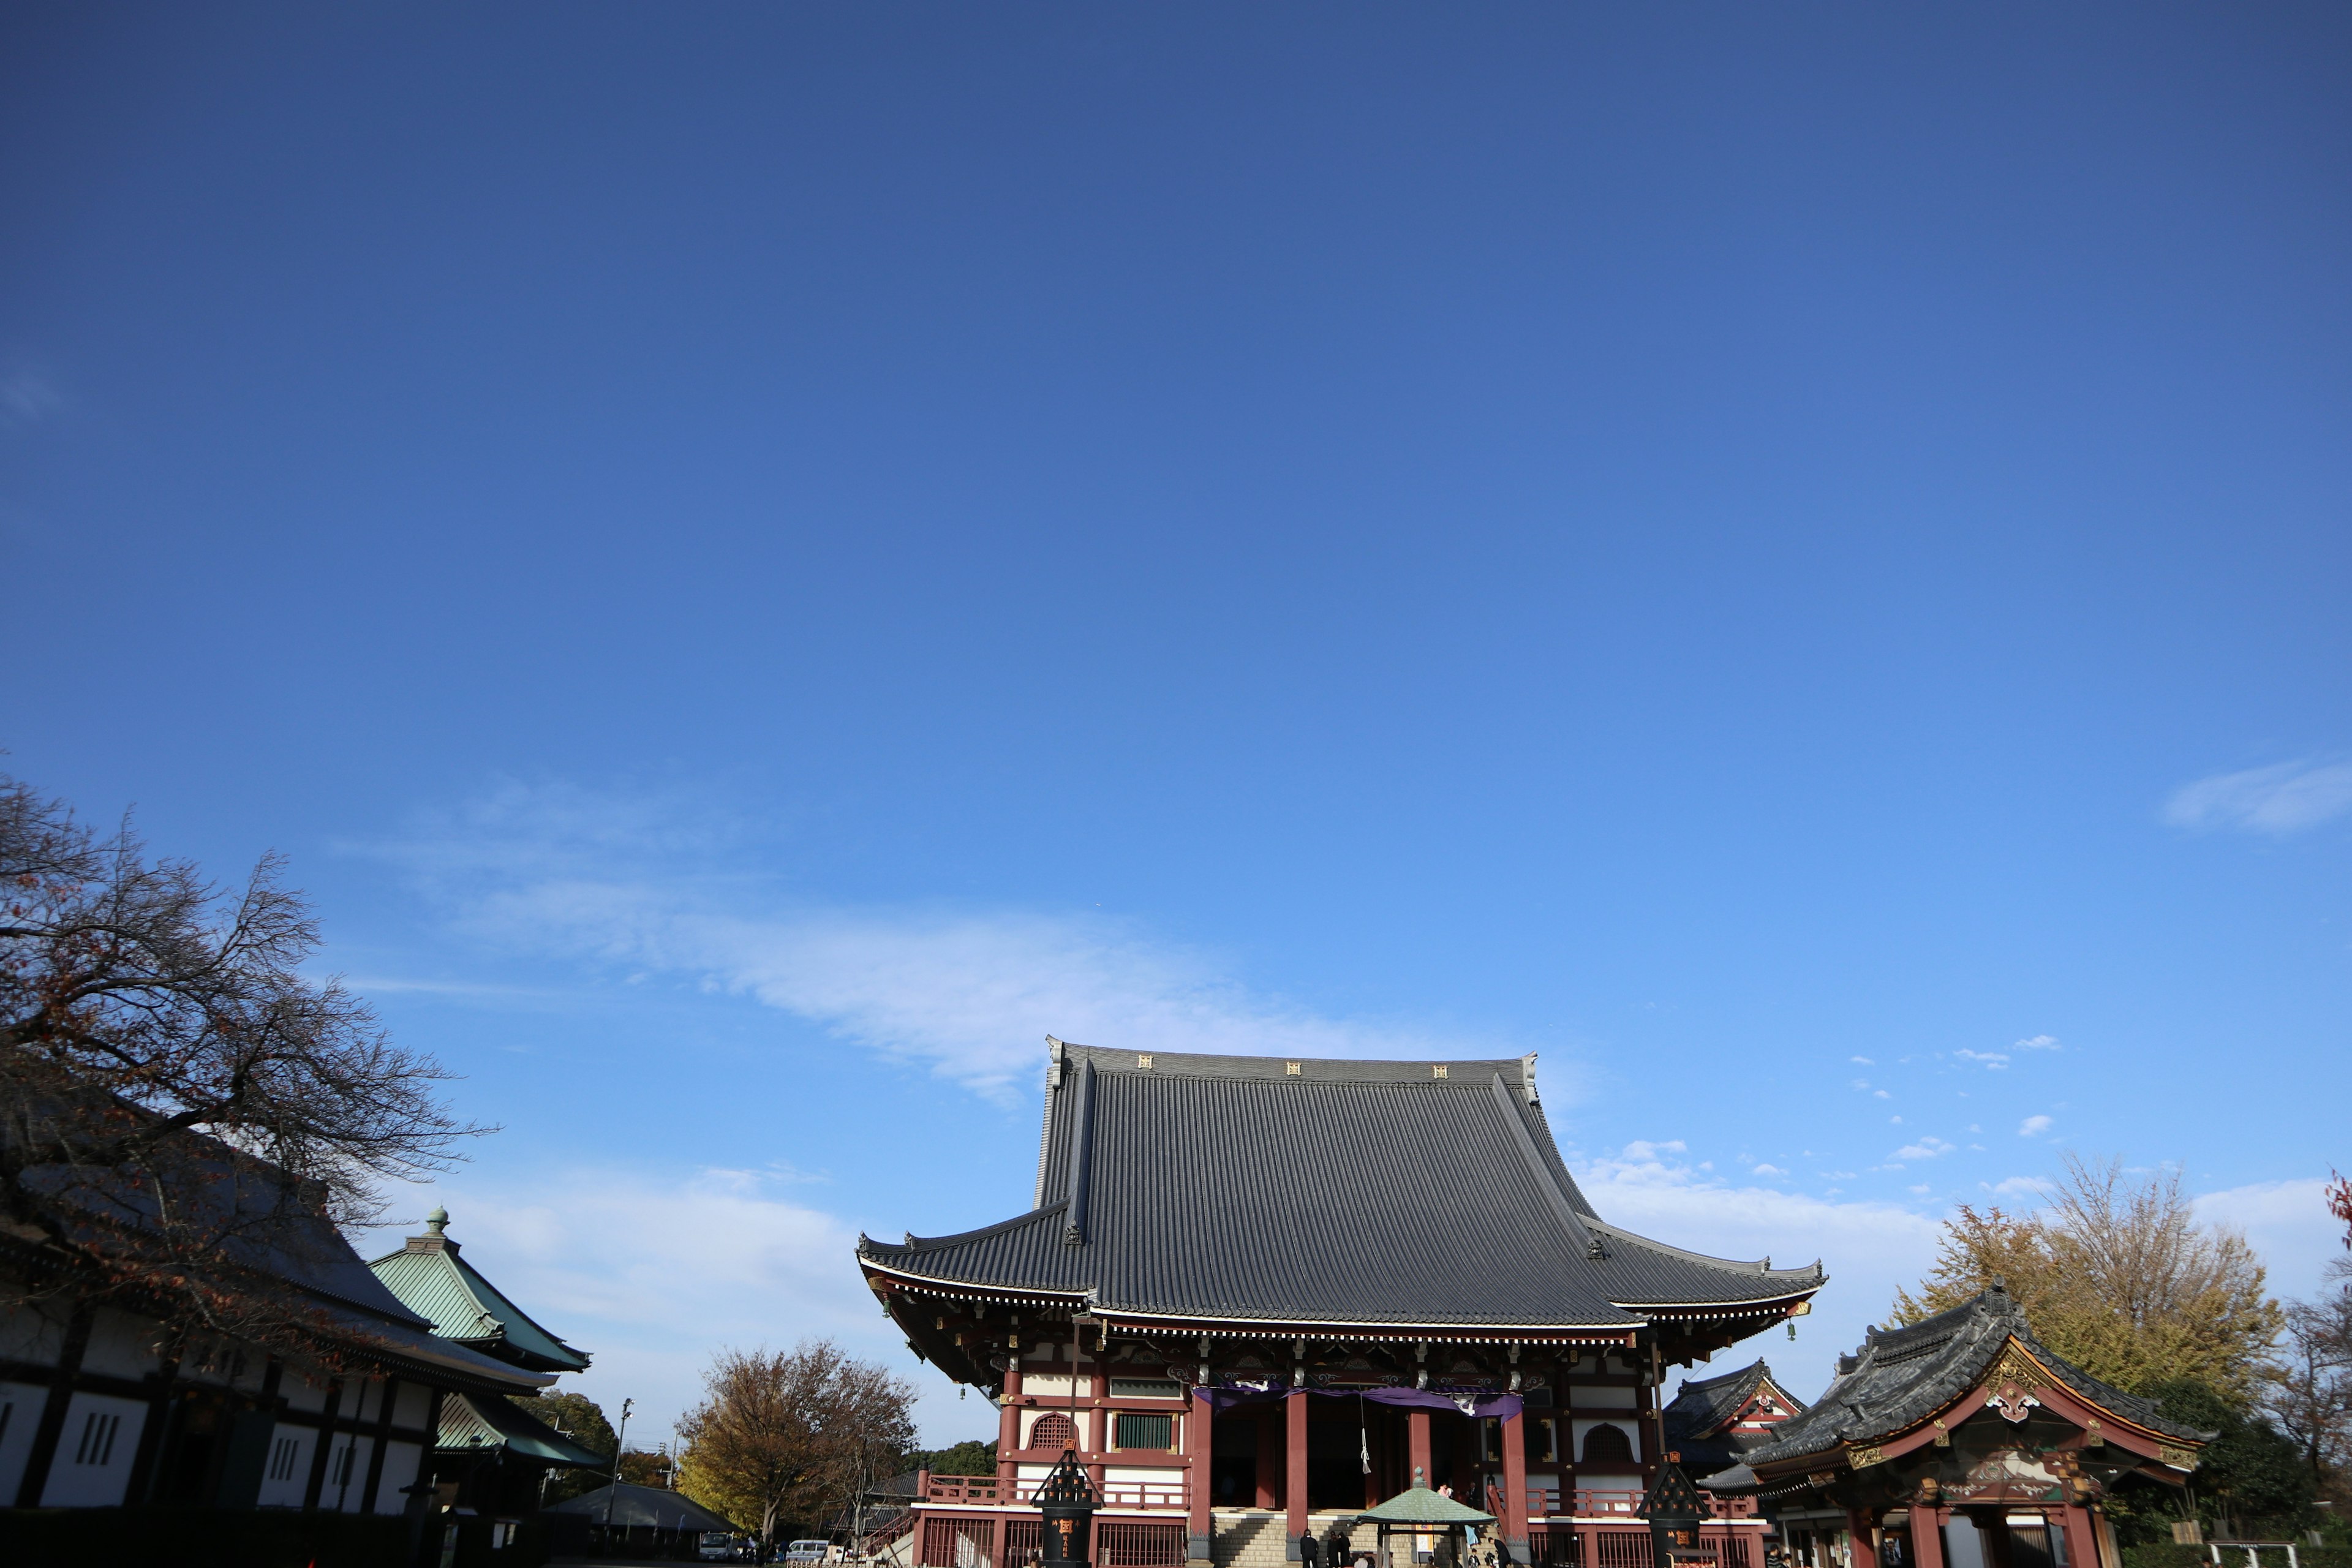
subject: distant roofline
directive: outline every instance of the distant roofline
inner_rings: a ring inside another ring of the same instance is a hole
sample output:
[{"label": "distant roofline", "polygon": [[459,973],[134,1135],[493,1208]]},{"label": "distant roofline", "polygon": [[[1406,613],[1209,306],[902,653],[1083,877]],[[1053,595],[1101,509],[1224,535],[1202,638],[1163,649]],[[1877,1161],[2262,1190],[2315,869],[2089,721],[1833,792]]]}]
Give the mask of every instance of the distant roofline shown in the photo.
[{"label": "distant roofline", "polygon": [[[1052,1065],[1091,1063],[1097,1071],[1276,1081],[1295,1078],[1324,1081],[1442,1084],[1457,1088],[1478,1083],[1497,1073],[1520,1089],[1527,1101],[1535,1102],[1535,1052],[1514,1058],[1330,1058],[1286,1055],[1256,1056],[1163,1051],[1081,1045],[1049,1037]],[[1440,1067],[1449,1069],[1443,1079],[1431,1069]]]}]

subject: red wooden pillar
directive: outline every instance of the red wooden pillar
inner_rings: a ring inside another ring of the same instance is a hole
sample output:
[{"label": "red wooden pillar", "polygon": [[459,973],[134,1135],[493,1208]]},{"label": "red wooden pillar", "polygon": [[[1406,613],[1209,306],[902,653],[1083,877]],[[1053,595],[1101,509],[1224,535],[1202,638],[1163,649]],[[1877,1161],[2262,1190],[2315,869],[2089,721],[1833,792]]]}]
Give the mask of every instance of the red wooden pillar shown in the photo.
[{"label": "red wooden pillar", "polygon": [[1018,1468],[1013,1455],[1020,1444],[1020,1408],[1017,1401],[1022,1387],[1018,1349],[1013,1351],[1005,1373],[1000,1405],[1000,1430],[998,1445],[998,1476],[1001,1498],[1012,1501],[1011,1490]]},{"label": "red wooden pillar", "polygon": [[1213,1452],[1213,1411],[1204,1392],[1196,1390],[1192,1395],[1186,1445],[1192,1463],[1187,1473],[1189,1513],[1187,1558],[1189,1563],[1208,1563],[1212,1556],[1212,1502]]},{"label": "red wooden pillar", "polygon": [[1286,1561],[1299,1561],[1299,1538],[1307,1532],[1308,1521],[1307,1439],[1307,1394],[1295,1390],[1286,1395],[1286,1458],[1285,1482],[1285,1504],[1286,1511]]},{"label": "red wooden pillar", "polygon": [[1852,1542],[1852,1568],[1879,1568],[1878,1555],[1873,1534],[1875,1523],[1875,1510],[1847,1509],[1846,1513],[1848,1528]]},{"label": "red wooden pillar", "polygon": [[2060,1509],[2069,1568],[2098,1568],[2100,1557],[2087,1509],[2078,1504],[2068,1504]]},{"label": "red wooden pillar", "polygon": [[1944,1568],[1941,1531],[1944,1510],[1939,1508],[1927,1507],[1914,1504],[1909,1514],[1909,1531],[1915,1568]]},{"label": "red wooden pillar", "polygon": [[1407,1485],[1426,1485],[1433,1487],[1436,1482],[1430,1473],[1432,1458],[1431,1412],[1426,1408],[1412,1407],[1408,1413],[1410,1473]]},{"label": "red wooden pillar", "polygon": [[1528,1542],[1525,1428],[1524,1415],[1515,1413],[1500,1422],[1504,1485],[1503,1510],[1500,1521],[1505,1548],[1512,1563],[1525,1564],[1531,1562]]},{"label": "red wooden pillar", "polygon": [[1255,1456],[1255,1509],[1270,1510],[1280,1505],[1280,1487],[1281,1470],[1277,1462],[1282,1444],[1281,1426],[1276,1407],[1269,1405],[1257,1407],[1252,1416],[1256,1427]]}]

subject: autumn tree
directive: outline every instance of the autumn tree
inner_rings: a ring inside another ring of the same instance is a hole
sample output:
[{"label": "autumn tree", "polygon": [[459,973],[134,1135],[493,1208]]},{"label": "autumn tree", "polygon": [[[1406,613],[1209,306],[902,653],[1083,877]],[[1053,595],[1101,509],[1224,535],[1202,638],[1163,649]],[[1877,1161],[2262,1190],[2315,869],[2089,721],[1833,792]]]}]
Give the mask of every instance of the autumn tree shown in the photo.
[{"label": "autumn tree", "polygon": [[2119,1161],[2095,1166],[2071,1155],[2046,1207],[2027,1215],[1964,1205],[1945,1224],[1935,1265],[1916,1293],[1897,1290],[1893,1317],[1906,1325],[1962,1303],[2000,1278],[2045,1344],[2095,1375],[2131,1393],[2185,1379],[2210,1387],[2239,1409],[2251,1405],[2263,1384],[2272,1347],[2285,1322],[2283,1310],[2264,1293],[2266,1271],[2241,1233],[2198,1223],[2176,1169],[2129,1177]]},{"label": "autumn tree", "polygon": [[393,1045],[358,997],[301,972],[320,943],[317,923],[302,895],[283,886],[283,861],[268,856],[241,887],[218,888],[188,861],[152,858],[127,823],[100,836],[59,801],[0,774],[0,1241],[13,1257],[5,1289],[16,1301],[48,1294],[113,1298],[179,1326],[264,1340],[312,1326],[316,1308],[282,1287],[287,1268],[338,1246],[331,1225],[372,1218],[380,1180],[417,1177],[444,1167],[468,1128],[452,1118],[438,1097],[446,1074],[431,1058]]},{"label": "autumn tree", "polygon": [[803,1341],[791,1352],[722,1350],[705,1375],[705,1398],[680,1424],[687,1448],[679,1470],[679,1490],[758,1533],[764,1546],[772,1546],[780,1522],[818,1521],[849,1503],[879,1458],[905,1452],[912,1438],[913,1386],[879,1365],[854,1360],[831,1340]]}]

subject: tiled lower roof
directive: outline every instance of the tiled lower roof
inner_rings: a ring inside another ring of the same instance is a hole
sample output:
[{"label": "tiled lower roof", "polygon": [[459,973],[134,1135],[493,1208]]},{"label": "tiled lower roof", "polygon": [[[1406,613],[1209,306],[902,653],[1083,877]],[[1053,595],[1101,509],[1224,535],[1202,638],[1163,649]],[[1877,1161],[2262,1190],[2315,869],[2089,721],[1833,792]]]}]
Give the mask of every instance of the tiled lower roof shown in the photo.
[{"label": "tiled lower roof", "polygon": [[1839,1375],[1806,1412],[1773,1428],[1769,1440],[1743,1451],[1742,1461],[1751,1468],[1892,1437],[1937,1414],[1974,1387],[2012,1338],[2085,1402],[2155,1432],[2201,1443],[2212,1436],[2163,1417],[2154,1402],[2112,1387],[2065,1361],[2036,1340],[2021,1307],[1997,1285],[1965,1303],[1905,1329],[1875,1331],[1855,1355],[1841,1359]]}]

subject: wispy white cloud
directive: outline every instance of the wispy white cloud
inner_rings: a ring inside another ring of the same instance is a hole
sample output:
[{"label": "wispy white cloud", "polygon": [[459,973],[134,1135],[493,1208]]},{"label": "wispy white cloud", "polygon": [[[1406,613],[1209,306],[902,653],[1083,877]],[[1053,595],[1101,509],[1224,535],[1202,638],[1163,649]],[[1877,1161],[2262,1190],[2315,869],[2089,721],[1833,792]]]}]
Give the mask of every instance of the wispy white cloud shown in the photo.
[{"label": "wispy white cloud", "polygon": [[1999,1196],[2023,1197],[2037,1197],[2050,1191],[2053,1184],[2045,1179],[2029,1176],[2014,1176],[1995,1184],[1979,1184],[1983,1189]]},{"label": "wispy white cloud", "polygon": [[2013,1049],[2027,1050],[2047,1050],[2053,1051],[2061,1049],[2061,1042],[2055,1037],[2047,1034],[2038,1034],[2031,1037],[2019,1039],[2013,1043]]},{"label": "wispy white cloud", "polygon": [[[1896,1286],[1915,1286],[1933,1262],[1937,1221],[1891,1202],[1835,1200],[1833,1192],[1819,1196],[1713,1178],[1670,1154],[1664,1142],[1629,1144],[1612,1157],[1570,1161],[1580,1185],[1602,1216],[1640,1232],[1717,1256],[1746,1259],[1768,1255],[1780,1268],[1824,1259],[1832,1279],[1800,1328],[1796,1344],[1775,1342],[1770,1359],[1802,1388],[1827,1384],[1833,1357],[1861,1342],[1865,1324],[1881,1320]],[[1851,1177],[1852,1172],[1827,1172],[1825,1177]]]},{"label": "wispy white cloud", "polygon": [[467,1257],[541,1321],[593,1354],[592,1370],[564,1382],[614,1409],[624,1394],[635,1398],[646,1430],[656,1438],[696,1400],[702,1369],[721,1345],[788,1344],[803,1335],[825,1335],[916,1380],[927,1415],[958,1429],[972,1425],[940,1376],[915,1363],[875,1306],[852,1264],[856,1226],[778,1193],[796,1173],[713,1170],[664,1173],[593,1164],[484,1173],[467,1172],[394,1194],[405,1219],[360,1238],[366,1257],[396,1246],[424,1210],[439,1202],[451,1213],[450,1234],[467,1246]]},{"label": "wispy white cloud", "polygon": [[2018,1129],[2018,1135],[2023,1137],[2035,1137],[2049,1130],[2053,1124],[2053,1117],[2045,1114],[2037,1114],[2026,1117]]},{"label": "wispy white cloud", "polygon": [[887,1057],[919,1063],[982,1092],[1001,1096],[1039,1070],[1045,1035],[1133,1049],[1328,1057],[1444,1058],[1514,1049],[1391,1020],[1334,1017],[1244,986],[1210,956],[1118,921],[1017,910],[922,907],[846,908],[798,900],[730,869],[746,829],[688,801],[654,796],[617,797],[509,784],[401,844],[372,847],[405,864],[468,934],[508,949],[586,960],[627,975],[663,973],[762,1003]]},{"label": "wispy white cloud", "polygon": [[2256,1184],[2202,1194],[2194,1199],[2199,1218],[2232,1226],[2246,1234],[2270,1270],[2270,1289],[2287,1296],[2310,1296],[2321,1289],[2327,1263],[2343,1256],[2344,1226],[2328,1211],[2325,1179],[2315,1176]]},{"label": "wispy white cloud", "polygon": [[1785,1170],[1767,1163],[1755,1164],[1751,1169],[1751,1173],[1758,1176],[1779,1178],[1785,1177],[1790,1173]]},{"label": "wispy white cloud", "polygon": [[2001,1070],[2007,1068],[2011,1059],[2008,1054],[1998,1052],[1979,1052],[1963,1048],[1955,1052],[1955,1056],[1961,1059],[1981,1064],[1990,1070]]},{"label": "wispy white cloud", "polygon": [[1889,1158],[1900,1161],[1932,1159],[1954,1152],[1957,1146],[1934,1136],[1927,1136],[1897,1151]]},{"label": "wispy white cloud", "polygon": [[2352,762],[2321,763],[2307,760],[2210,776],[2185,785],[2173,794],[2165,809],[2166,819],[2176,826],[2195,829],[2233,828],[2281,837],[2312,827],[2352,810]]},{"label": "wispy white cloud", "polygon": [[1859,1056],[1853,1056],[1849,1058],[1852,1063],[1865,1066],[1874,1066],[1874,1060],[1866,1057]]}]

